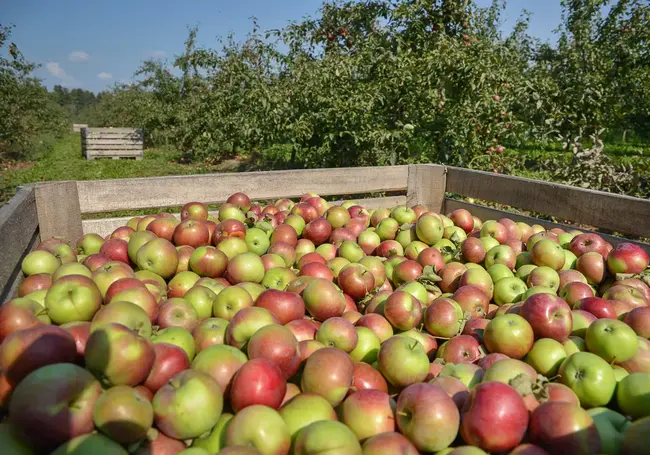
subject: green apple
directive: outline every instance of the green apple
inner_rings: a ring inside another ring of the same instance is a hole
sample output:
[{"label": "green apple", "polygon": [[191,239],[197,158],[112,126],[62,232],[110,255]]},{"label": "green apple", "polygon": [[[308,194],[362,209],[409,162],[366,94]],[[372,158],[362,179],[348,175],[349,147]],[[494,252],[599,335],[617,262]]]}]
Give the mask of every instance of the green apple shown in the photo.
[{"label": "green apple", "polygon": [[296,437],[294,455],[301,455],[330,454],[351,455],[359,455],[362,453],[360,443],[355,433],[346,425],[338,421],[330,420],[321,420],[310,424],[301,430]]},{"label": "green apple", "polygon": [[587,328],[585,340],[589,351],[600,356],[609,363],[614,362],[620,363],[628,360],[636,354],[639,344],[637,336],[633,329],[625,323],[619,320],[613,319],[597,319]]},{"label": "green apple", "polygon": [[128,241],[128,245],[127,252],[130,259],[133,263],[136,263],[138,250],[144,245],[150,241],[155,239],[158,237],[153,232],[146,230],[142,231],[138,231],[132,234]]},{"label": "green apple", "polygon": [[401,225],[408,223],[413,223],[416,221],[417,215],[413,209],[404,205],[400,205],[393,208],[391,212],[391,217],[393,218]]},{"label": "green apple", "polygon": [[439,377],[453,377],[460,380],[464,385],[471,389],[482,381],[484,373],[483,369],[474,364],[466,363],[459,363],[457,364],[446,364],[440,372]]},{"label": "green apple", "polygon": [[62,264],[61,260],[49,252],[42,250],[36,250],[29,253],[23,260],[21,265],[22,271],[26,276],[43,273],[48,274],[53,274]]},{"label": "green apple", "polygon": [[102,296],[96,284],[89,277],[78,275],[69,275],[61,278],[54,282],[47,292],[45,299],[45,306],[48,315],[55,324],[59,325],[70,322],[77,321],[91,321],[93,317],[102,306]]},{"label": "green apple", "polygon": [[467,237],[466,232],[462,228],[455,226],[451,226],[449,227],[445,227],[443,233],[443,238],[451,240],[455,242],[460,242],[464,241]]},{"label": "green apple", "polygon": [[266,271],[262,280],[261,283],[264,287],[272,289],[281,290],[285,290],[288,284],[292,281],[297,278],[296,274],[289,268],[285,267],[275,267]]},{"label": "green apple", "polygon": [[514,276],[513,272],[506,265],[499,263],[495,263],[488,268],[487,271],[491,277],[493,282],[495,283],[499,281],[504,278],[510,278]]},{"label": "green apple", "polygon": [[617,383],[612,368],[607,362],[597,355],[590,352],[579,352],[569,355],[559,368],[559,373],[562,383],[571,388],[577,395],[583,408],[587,408],[603,406],[607,405],[614,395]]},{"label": "green apple", "polygon": [[494,289],[494,301],[498,306],[508,303],[512,303],[519,302],[522,298],[523,294],[527,291],[527,286],[521,279],[514,277],[505,278],[496,283]]},{"label": "green apple", "polygon": [[442,239],[444,232],[444,228],[442,220],[438,217],[433,215],[423,215],[416,221],[416,232],[419,240],[429,245],[432,245]]},{"label": "green apple", "polygon": [[564,252],[565,258],[565,262],[561,270],[565,270],[574,269],[576,268],[577,257],[574,253],[567,249],[565,249]]},{"label": "green apple", "polygon": [[300,216],[295,214],[289,214],[283,223],[292,226],[295,230],[299,237],[302,233],[306,224],[304,219]]},{"label": "green apple", "polygon": [[257,228],[250,228],[246,230],[245,241],[247,245],[249,251],[258,255],[261,256],[265,254],[270,246],[270,241],[269,237],[267,233],[261,229]]},{"label": "green apple", "polygon": [[618,382],[622,381],[621,380],[629,375],[629,372],[622,367],[618,365],[613,365],[612,368],[614,372],[615,377]]},{"label": "green apple", "polygon": [[575,236],[575,234],[567,233],[562,233],[558,234],[558,240],[560,244],[563,248],[568,250],[570,242]]},{"label": "green apple", "polygon": [[529,252],[525,251],[517,255],[517,258],[515,266],[516,269],[519,269],[524,266],[531,265],[535,265],[533,262]]},{"label": "green apple", "polygon": [[203,320],[212,316],[213,306],[217,296],[213,291],[206,287],[200,285],[196,286],[196,285],[186,292],[183,298],[189,302],[194,308],[199,316],[199,320]]},{"label": "green apple", "polygon": [[163,279],[168,279],[174,276],[178,265],[178,253],[174,245],[166,239],[161,238],[157,238],[148,242],[137,251],[136,258],[136,263],[141,270],[148,270],[160,275]]},{"label": "green apple", "polygon": [[531,271],[527,278],[527,283],[529,287],[538,286],[543,286],[552,289],[555,294],[558,290],[560,282],[560,278],[557,271],[547,266],[539,266]]},{"label": "green apple", "polygon": [[151,339],[152,343],[168,343],[179,347],[185,351],[190,361],[192,361],[196,353],[195,341],[191,333],[183,327],[168,327],[152,334]]},{"label": "green apple", "polygon": [[228,237],[218,242],[217,248],[221,251],[227,256],[229,261],[241,254],[248,252],[248,246],[245,240],[238,237]]},{"label": "green apple", "polygon": [[365,327],[356,327],[358,341],[356,346],[349,354],[353,361],[358,362],[362,362],[370,364],[377,360],[378,353],[381,345],[380,341],[373,331]]},{"label": "green apple", "polygon": [[224,204],[219,208],[218,215],[219,221],[224,221],[229,219],[233,219],[245,223],[246,221],[246,217],[242,211],[236,206],[229,204]]},{"label": "green apple", "polygon": [[300,431],[307,426],[316,421],[333,420],[337,420],[337,415],[331,404],[323,397],[319,395],[310,393],[300,393],[283,405],[279,411],[280,415],[283,419],[288,429],[292,439],[294,440]]},{"label": "green apple", "polygon": [[291,437],[287,426],[282,418],[276,410],[267,406],[259,405],[253,405],[245,408],[236,413],[226,429],[226,446],[246,446],[255,448],[262,454],[288,454],[291,447]]},{"label": "green apple", "polygon": [[603,407],[596,407],[587,411],[592,418],[595,424],[599,434],[601,442],[601,449],[600,453],[608,455],[619,455],[624,436],[624,432],[631,422],[623,415],[613,410]]},{"label": "green apple", "polygon": [[495,238],[487,236],[489,237],[481,237],[479,238],[481,242],[482,242],[485,249],[486,253],[492,249],[493,248],[500,245],[498,241]]},{"label": "green apple", "polygon": [[585,340],[577,336],[571,336],[563,342],[563,345],[568,356],[569,356],[577,352],[586,352],[587,350]]},{"label": "green apple", "polygon": [[411,242],[418,241],[414,225],[409,225],[408,228],[402,229],[399,230],[395,238],[396,241],[405,249]]},{"label": "green apple", "polygon": [[355,263],[362,259],[365,254],[363,250],[356,242],[352,241],[344,241],[339,247],[338,252],[338,256],[346,259],[351,262]]},{"label": "green apple", "polygon": [[393,218],[385,218],[377,225],[376,232],[382,241],[387,240],[393,240],[395,239],[400,227],[400,223]]},{"label": "green apple", "polygon": [[632,373],[621,380],[618,385],[616,393],[617,404],[624,414],[635,419],[650,416],[650,374],[646,373]]},{"label": "green apple", "polygon": [[417,281],[412,281],[403,284],[396,289],[396,291],[404,291],[409,293],[421,302],[427,302],[428,298],[426,289],[424,285]]},{"label": "green apple", "polygon": [[88,268],[82,264],[77,262],[69,262],[61,265],[52,275],[52,280],[53,282],[64,276],[73,275],[80,275],[85,276],[89,278],[92,276],[92,272]]},{"label": "green apple", "polygon": [[525,265],[518,266],[515,273],[515,276],[525,282],[527,281],[528,277],[537,266],[533,264],[523,264]]},{"label": "green apple", "polygon": [[100,249],[104,242],[104,238],[99,235],[95,233],[88,233],[83,236],[77,243],[77,250],[78,254],[88,255],[95,254],[99,253]]},{"label": "green apple", "polygon": [[497,264],[503,264],[511,270],[515,268],[517,255],[511,247],[507,245],[499,245],[490,249],[487,253],[484,261],[485,267],[489,269],[492,265]]},{"label": "green apple", "polygon": [[535,243],[530,251],[531,257],[534,263],[539,266],[547,266],[557,271],[562,269],[566,261],[564,250],[560,245],[549,239],[544,239]]},{"label": "green apple", "polygon": [[542,293],[556,295],[556,293],[550,288],[542,286],[535,286],[530,288],[523,294],[522,299],[522,300],[526,300],[531,296],[533,295]]},{"label": "green apple", "polygon": [[543,338],[538,340],[534,343],[532,348],[526,356],[525,361],[535,369],[540,374],[547,377],[555,377],[560,366],[567,356],[566,350],[562,344],[554,339],[547,338]]},{"label": "green apple", "polygon": [[192,441],[191,447],[205,449],[210,454],[215,454],[225,448],[225,431],[230,421],[234,416],[232,413],[223,413],[215,425],[210,432],[197,438]]}]

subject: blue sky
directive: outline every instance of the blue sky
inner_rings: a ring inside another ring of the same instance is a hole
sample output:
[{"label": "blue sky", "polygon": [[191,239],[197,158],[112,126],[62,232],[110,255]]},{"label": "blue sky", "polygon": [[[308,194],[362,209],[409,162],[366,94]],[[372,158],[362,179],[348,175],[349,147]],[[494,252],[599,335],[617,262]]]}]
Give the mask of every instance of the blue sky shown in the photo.
[{"label": "blue sky", "polygon": [[[199,25],[199,45],[216,46],[215,38],[233,32],[240,38],[251,30],[251,17],[256,16],[262,29],[279,28],[288,22],[317,12],[322,0],[118,0],[108,2],[69,0],[0,0],[2,7],[2,22],[17,25],[12,38],[29,60],[43,64],[36,75],[44,80],[48,87],[58,84],[98,91],[116,82],[130,80],[141,61],[152,56],[170,58],[182,50],[189,26]],[[550,39],[560,19],[560,0],[510,0],[505,16],[505,28],[509,28],[524,8],[532,13],[531,34],[543,39]],[[486,6],[491,0],[476,0],[479,5]]]}]

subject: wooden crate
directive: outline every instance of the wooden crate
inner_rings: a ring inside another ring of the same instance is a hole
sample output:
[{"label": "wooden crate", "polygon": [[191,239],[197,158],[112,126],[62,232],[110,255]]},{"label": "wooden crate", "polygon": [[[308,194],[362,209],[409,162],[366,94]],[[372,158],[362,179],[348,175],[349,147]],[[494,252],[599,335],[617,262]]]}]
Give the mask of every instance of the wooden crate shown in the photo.
[{"label": "wooden crate", "polygon": [[[195,200],[210,204],[224,202],[231,193],[242,191],[255,200],[275,200],[279,198],[296,198],[311,190],[323,196],[354,195],[391,192],[397,196],[357,200],[368,208],[390,207],[399,204],[422,204],[437,212],[448,213],[458,208],[465,208],[484,220],[506,217],[549,228],[566,226],[451,199],[447,195],[456,194],[497,202],[522,209],[550,215],[566,220],[635,236],[650,237],[650,201],[630,197],[521,178],[438,165],[410,165],[405,166],[349,168],[221,174],[87,181],[67,181],[31,184],[20,188],[16,196],[0,209],[0,302],[12,296],[22,280],[20,261],[41,240],[60,235],[74,242],[85,233],[94,232],[107,235],[130,218],[81,219],[85,215],[117,211],[180,206],[189,201]],[[603,238],[614,244],[628,240],[601,234]],[[638,244],[650,253],[650,244],[634,242]]]},{"label": "wooden crate", "polygon": [[82,153],[88,160],[92,160],[100,158],[109,158],[116,159],[127,158],[139,160],[143,159],[143,133],[141,129],[129,128],[81,128],[81,137]]},{"label": "wooden crate", "polygon": [[73,124],[73,132],[82,132],[80,131],[84,128],[88,128],[88,125],[86,124]]}]

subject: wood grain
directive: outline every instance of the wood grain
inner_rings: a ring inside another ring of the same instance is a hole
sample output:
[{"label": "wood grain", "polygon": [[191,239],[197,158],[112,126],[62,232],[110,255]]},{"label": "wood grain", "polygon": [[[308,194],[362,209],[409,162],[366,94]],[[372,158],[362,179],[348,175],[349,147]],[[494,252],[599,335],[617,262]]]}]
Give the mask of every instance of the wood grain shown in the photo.
[{"label": "wood grain", "polygon": [[34,185],[26,185],[18,190],[16,195],[0,208],[0,303],[12,296],[14,291],[22,280],[21,264],[23,259],[33,248],[34,243],[38,241],[38,221]]},{"label": "wood grain", "polygon": [[606,229],[625,234],[650,237],[650,201],[643,199],[546,182],[479,171],[448,167],[446,192],[497,202],[519,208],[549,215],[562,219]]},{"label": "wood grain", "polygon": [[403,166],[389,167],[343,168],[288,171],[234,173],[111,180],[77,181],[81,213],[96,213],[157,207],[171,207],[180,206],[190,201],[200,201],[206,203],[217,203],[225,201],[234,192],[243,192],[255,200],[272,200],[283,198],[298,197],[308,192],[315,192],[322,196],[342,194],[356,194],[387,191],[404,191],[407,186],[408,166]]},{"label": "wood grain", "polygon": [[79,199],[77,191],[77,186],[75,181],[56,182],[37,184],[35,188],[35,196],[38,216],[38,220],[41,238],[46,239],[56,236],[62,236],[73,245],[83,236]]},{"label": "wood grain", "polygon": [[[517,222],[523,222],[531,225],[538,224],[547,229],[558,228],[566,230],[577,229],[585,233],[592,232],[588,230],[580,229],[574,226],[551,222],[537,218],[508,212],[452,199],[447,198],[445,202],[445,213],[447,214],[459,208],[466,209],[479,218],[484,221],[490,219],[497,220],[504,217],[509,218]],[[632,243],[641,247],[650,254],[650,244],[617,237],[597,232],[597,234],[614,246],[621,243]]]},{"label": "wood grain", "polygon": [[407,205],[412,206],[420,204],[426,207],[430,210],[438,212],[442,211],[445,196],[446,180],[446,170],[444,166],[429,164],[423,164],[421,165],[409,165],[407,200]]}]

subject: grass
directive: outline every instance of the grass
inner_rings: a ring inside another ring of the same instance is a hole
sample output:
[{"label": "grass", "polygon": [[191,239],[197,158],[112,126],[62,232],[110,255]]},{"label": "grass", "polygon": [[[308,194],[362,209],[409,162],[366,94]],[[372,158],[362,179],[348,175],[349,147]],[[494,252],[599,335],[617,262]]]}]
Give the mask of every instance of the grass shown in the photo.
[{"label": "grass", "polygon": [[0,179],[0,204],[6,203],[15,193],[15,187],[29,183],[44,181],[109,179],[143,177],[198,174],[214,172],[225,172],[242,170],[246,165],[246,161],[236,160],[230,160],[211,166],[203,163],[197,164],[184,164],[180,162],[181,154],[173,150],[163,148],[145,150],[145,157],[142,161],[104,159],[89,161],[82,156],[79,134],[72,134],[59,140],[47,151],[33,163],[24,163],[6,164]]}]

